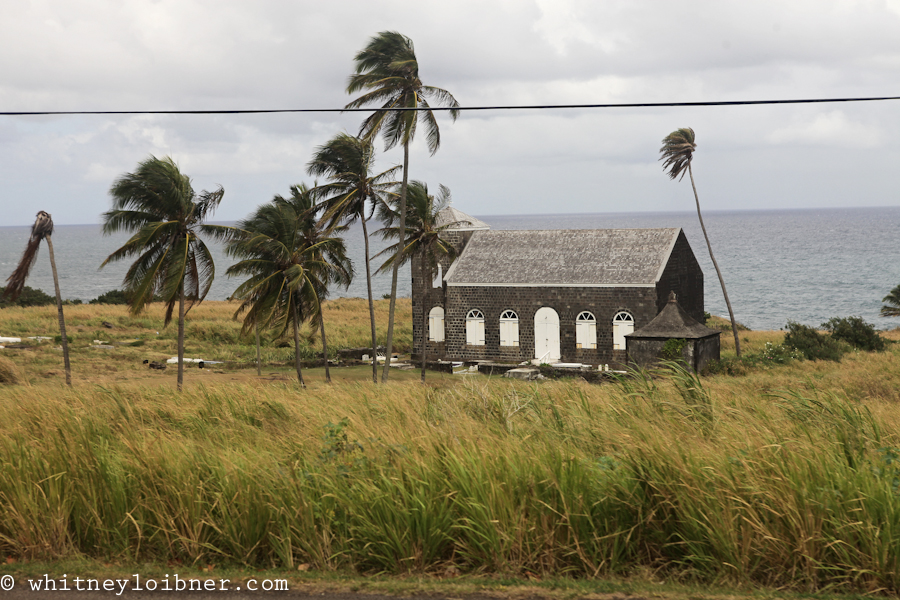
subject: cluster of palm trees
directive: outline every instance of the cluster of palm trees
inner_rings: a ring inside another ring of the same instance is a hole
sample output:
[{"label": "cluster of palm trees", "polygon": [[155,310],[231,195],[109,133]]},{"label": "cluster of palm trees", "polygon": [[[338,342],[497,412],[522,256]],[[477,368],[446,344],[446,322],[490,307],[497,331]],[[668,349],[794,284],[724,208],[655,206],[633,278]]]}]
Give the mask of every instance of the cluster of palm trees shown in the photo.
[{"label": "cluster of palm trees", "polygon": [[[350,76],[347,93],[365,92],[345,108],[375,107],[355,136],[342,132],[317,149],[306,169],[309,175],[326,180],[322,185],[292,187],[289,199],[278,196],[232,228],[203,223],[223,198],[223,189],[195,194],[188,177],[180,172],[173,159],[150,157],[133,173],[122,175],[111,187],[112,209],[103,215],[103,232],[108,234],[123,230],[134,232],[130,240],[106,259],[103,264],[136,256],[126,275],[123,288],[135,313],[157,297],[167,304],[165,323],[169,324],[178,305],[178,389],[183,386],[184,318],[188,309],[205,298],[215,274],[212,258],[200,234],[226,242],[226,253],[239,260],[225,272],[230,276],[247,276],[232,295],[241,302],[235,316],[243,316],[244,333],[262,328],[274,328],[282,335],[293,333],[298,382],[303,386],[299,347],[299,327],[303,322],[318,320],[326,359],[327,347],[321,304],[331,285],[349,285],[353,272],[341,235],[352,222],[361,221],[365,243],[365,264],[371,326],[373,382],[377,382],[376,340],[367,222],[376,215],[384,222],[383,237],[397,240],[384,267],[393,270],[385,356],[392,354],[398,268],[416,254],[448,253],[446,244],[434,240],[435,216],[450,192],[444,189],[437,205],[420,182],[408,183],[409,147],[420,124],[424,128],[429,150],[434,154],[440,145],[440,131],[429,101],[448,107],[451,118],[458,117],[458,103],[448,91],[421,83],[412,40],[396,32],[386,31],[374,36],[355,57],[355,73]],[[387,150],[399,144],[404,148],[403,164],[375,174],[374,139],[381,135]],[[388,380],[390,359],[386,359],[381,382]],[[407,211],[407,197],[413,198],[414,213]],[[402,182],[393,180],[402,167]]]}]

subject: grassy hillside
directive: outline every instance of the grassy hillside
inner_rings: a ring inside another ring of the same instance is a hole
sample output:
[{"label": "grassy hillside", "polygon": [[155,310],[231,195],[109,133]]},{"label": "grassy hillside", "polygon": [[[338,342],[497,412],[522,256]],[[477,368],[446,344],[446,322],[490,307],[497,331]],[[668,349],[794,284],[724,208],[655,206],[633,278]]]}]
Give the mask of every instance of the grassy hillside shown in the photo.
[{"label": "grassy hillside", "polygon": [[[132,317],[124,305],[78,305],[65,307],[68,334],[73,340],[70,346],[74,382],[101,382],[108,378],[122,379],[147,370],[142,360],[163,361],[177,354],[177,322],[163,328],[164,311],[162,304],[153,304],[147,311]],[[194,307],[186,317],[185,356],[215,361],[231,361],[248,365],[257,359],[253,334],[241,337],[241,323],[232,319],[238,303],[209,301]],[[38,343],[24,338],[36,336],[59,337],[56,307],[13,308],[0,309],[0,336],[20,337],[34,348],[6,353],[28,380],[53,379],[62,368],[58,342]],[[339,348],[367,346],[371,344],[367,302],[357,297],[331,300],[325,304],[326,333],[331,357],[335,357]],[[262,361],[269,366],[285,365],[293,361],[293,344],[290,337],[276,338],[273,331],[263,331],[262,336]],[[395,346],[401,353],[410,350],[412,336],[410,299],[397,300],[397,322],[395,328]],[[301,357],[314,359],[322,350],[318,329],[306,326],[301,337]],[[387,328],[388,300],[376,301],[376,328],[379,344],[384,344]],[[96,340],[116,348],[97,348]],[[104,322],[111,324],[113,328],[104,327]]]},{"label": "grassy hillside", "polygon": [[[577,381],[526,383],[486,377],[430,377],[428,385],[399,380],[383,386],[338,375],[333,386],[314,379],[305,391],[288,378],[236,381],[188,375],[186,392],[176,396],[169,381],[118,381],[117,374],[77,375],[75,388],[66,390],[59,377],[33,376],[43,351],[15,351],[24,384],[3,386],[0,398],[0,556],[49,559],[75,557],[180,564],[228,563],[256,568],[309,566],[319,570],[349,569],[364,573],[489,573],[530,578],[569,576],[581,578],[650,576],[671,581],[812,590],[900,593],[900,352],[895,344],[886,353],[851,353],[840,362],[756,362],[740,374],[697,378],[678,370],[596,386]],[[155,344],[173,344],[170,336],[156,341],[153,316],[133,320],[108,308],[77,307],[69,313],[77,333],[91,336],[111,314],[124,335],[142,335],[147,345],[107,351],[116,353],[157,351]],[[197,346],[205,352],[242,353],[224,303],[211,303],[191,313]],[[2,334],[52,330],[51,316],[0,311]],[[779,342],[781,332],[741,332],[749,352],[765,353],[765,342]],[[342,335],[348,345],[364,345],[349,314],[340,317],[340,300],[327,313],[348,324]],[[77,374],[84,359],[120,368],[105,351],[85,348],[72,361]]]}]

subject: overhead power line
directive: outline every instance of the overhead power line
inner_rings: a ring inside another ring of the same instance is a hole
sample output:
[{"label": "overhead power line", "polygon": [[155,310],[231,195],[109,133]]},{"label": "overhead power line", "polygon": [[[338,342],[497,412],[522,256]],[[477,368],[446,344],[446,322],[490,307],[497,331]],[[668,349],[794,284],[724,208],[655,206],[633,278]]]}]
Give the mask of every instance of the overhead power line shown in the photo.
[{"label": "overhead power line", "polygon": [[[900,96],[889,97],[818,98],[808,99],[756,100],[687,102],[631,103],[522,105],[462,106],[455,109],[447,107],[411,108],[400,107],[389,109],[393,111],[444,111],[539,110],[576,109],[629,108],[724,106],[799,104],[841,103],[900,100]],[[145,110],[123,111],[0,111],[0,116],[83,115],[142,115],[146,114],[165,115],[234,114],[320,113],[361,112],[370,112],[381,110],[377,107],[369,108],[320,108],[274,109],[206,110]]]}]

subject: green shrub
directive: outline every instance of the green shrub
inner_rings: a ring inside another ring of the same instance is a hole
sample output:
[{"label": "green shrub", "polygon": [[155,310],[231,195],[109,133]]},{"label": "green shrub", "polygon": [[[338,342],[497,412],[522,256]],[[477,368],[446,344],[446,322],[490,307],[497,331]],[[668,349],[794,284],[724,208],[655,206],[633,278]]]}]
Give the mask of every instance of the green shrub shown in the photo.
[{"label": "green shrub", "polygon": [[784,344],[797,350],[808,360],[825,360],[840,361],[847,348],[845,344],[829,335],[824,335],[811,327],[794,322],[788,321]]},{"label": "green shrub", "polygon": [[124,292],[118,289],[114,289],[106,292],[100,295],[96,298],[89,301],[90,304],[97,304],[120,305],[128,304],[128,300]]},{"label": "green shrub", "polygon": [[832,318],[820,326],[829,332],[833,338],[847,343],[857,349],[868,351],[883,351],[887,344],[872,324],[867,323],[860,317],[851,316],[846,318]]},{"label": "green shrub", "polygon": [[751,369],[786,364],[794,360],[803,360],[806,356],[800,351],[785,344],[774,344],[770,342],[766,342],[764,349],[757,352],[747,352],[739,358],[734,356],[711,361],[704,367],[702,374],[706,375],[725,374],[733,376],[746,375]]},{"label": "green shrub", "polygon": [[763,351],[756,356],[758,362],[778,364],[785,364],[793,360],[800,360],[804,359],[804,354],[798,350],[785,344],[774,344],[771,342],[766,342]]},{"label": "green shrub", "polygon": [[25,286],[17,301],[10,301],[1,297],[6,288],[0,287],[0,308],[12,306],[28,307],[33,306],[39,306],[54,305],[56,302],[55,297],[49,295],[39,289],[35,289],[28,286]]},{"label": "green shrub", "polygon": [[687,343],[685,339],[668,339],[665,343],[660,354],[661,359],[669,361],[674,361],[683,360],[683,351],[686,344]]}]

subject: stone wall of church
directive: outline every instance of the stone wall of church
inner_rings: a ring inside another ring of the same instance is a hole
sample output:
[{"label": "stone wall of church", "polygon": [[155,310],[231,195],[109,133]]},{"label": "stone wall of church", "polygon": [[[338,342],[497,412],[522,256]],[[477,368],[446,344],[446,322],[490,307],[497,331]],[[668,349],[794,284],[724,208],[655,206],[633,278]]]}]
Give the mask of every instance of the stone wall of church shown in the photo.
[{"label": "stone wall of church", "polygon": [[[541,307],[550,307],[557,312],[560,322],[560,349],[563,362],[577,362],[596,365],[602,364],[619,365],[625,362],[625,351],[613,351],[613,318],[618,311],[628,311],[633,315],[636,329],[645,325],[657,315],[656,289],[651,287],[597,288],[507,287],[471,287],[453,286],[447,288],[445,312],[445,350],[447,359],[470,360],[500,360],[506,362],[521,362],[535,358],[535,314]],[[580,349],[576,347],[576,319],[582,311],[589,311],[595,316],[597,327],[597,349]],[[515,310],[519,319],[519,347],[500,347],[499,317],[504,310]],[[479,309],[485,314],[485,346],[474,346],[466,343],[466,314],[473,309]]]},{"label": "stone wall of church", "polygon": [[678,237],[669,260],[657,285],[657,313],[663,309],[668,301],[670,290],[676,293],[678,302],[689,315],[700,323],[704,323],[704,278],[703,273],[685,236],[683,230]]},{"label": "stone wall of church", "polygon": [[[434,273],[419,257],[415,257],[411,262],[412,285],[413,343],[412,354],[420,357],[422,348],[422,336],[428,334],[427,317],[431,309],[436,306],[446,309],[444,285],[440,282],[435,286],[435,279],[438,275],[445,276],[453,261],[451,257],[445,257],[439,261],[440,273]],[[470,231],[457,231],[449,230],[442,235],[451,244],[459,255],[474,232]],[[426,354],[429,359],[436,359],[445,357],[445,343],[427,341]]]}]

